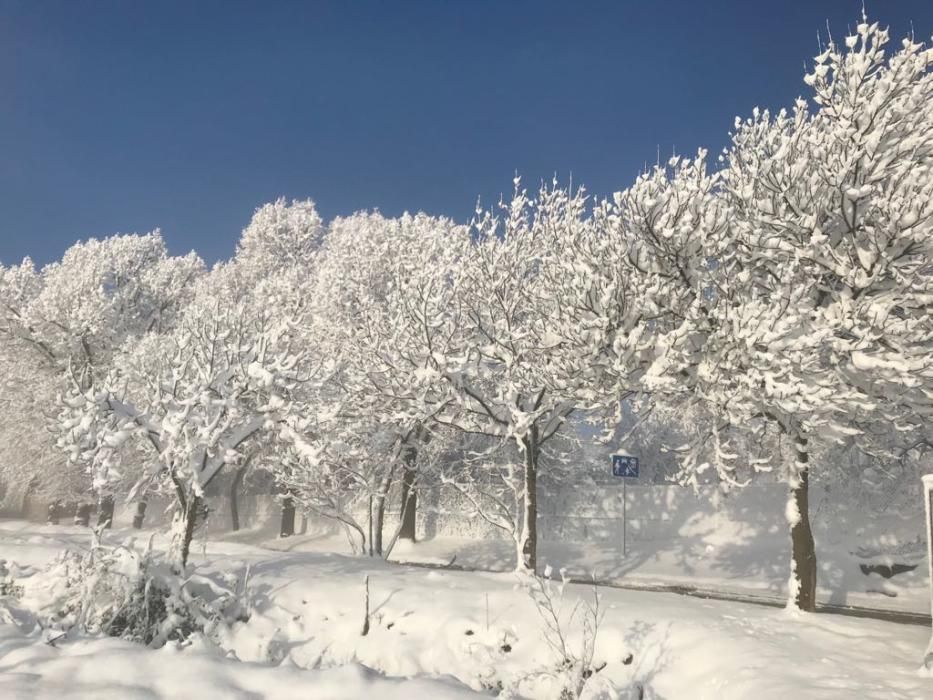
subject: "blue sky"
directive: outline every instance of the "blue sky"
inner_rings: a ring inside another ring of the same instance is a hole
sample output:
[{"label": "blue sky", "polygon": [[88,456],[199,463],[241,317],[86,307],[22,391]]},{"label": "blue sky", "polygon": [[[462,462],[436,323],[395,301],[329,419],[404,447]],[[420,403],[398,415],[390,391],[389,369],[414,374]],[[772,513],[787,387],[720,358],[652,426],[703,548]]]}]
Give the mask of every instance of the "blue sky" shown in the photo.
[{"label": "blue sky", "polygon": [[[196,248],[209,262],[229,255],[255,207],[276,197],[313,198],[326,218],[375,207],[388,214],[421,210],[467,220],[478,197],[489,204],[510,187],[515,170],[531,185],[556,174],[603,196],[626,186],[658,154],[722,148],[735,115],[748,115],[754,106],[780,107],[807,91],[800,78],[828,23],[838,38],[859,19],[860,0],[536,2],[476,0],[457,2],[139,2],[0,1],[0,261],[11,263],[28,254],[41,263],[54,259],[75,239],[161,228],[174,253]],[[896,41],[913,27],[922,40],[933,35],[933,3],[929,0],[868,0],[869,14],[892,29]]]}]

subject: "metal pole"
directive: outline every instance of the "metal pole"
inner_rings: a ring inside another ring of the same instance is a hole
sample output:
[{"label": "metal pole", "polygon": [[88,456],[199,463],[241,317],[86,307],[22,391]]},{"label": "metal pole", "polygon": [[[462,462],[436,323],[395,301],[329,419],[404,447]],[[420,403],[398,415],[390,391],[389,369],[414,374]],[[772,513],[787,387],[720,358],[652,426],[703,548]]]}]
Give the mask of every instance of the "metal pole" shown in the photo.
[{"label": "metal pole", "polygon": [[[922,476],[925,510],[925,530],[927,542],[927,554],[928,570],[931,600],[931,613],[933,613],[933,473]],[[933,673],[933,634],[924,656],[924,666],[927,671]]]},{"label": "metal pole", "polygon": [[627,507],[626,488],[627,481],[625,477],[623,477],[623,558],[627,557],[627,524],[626,511]]}]

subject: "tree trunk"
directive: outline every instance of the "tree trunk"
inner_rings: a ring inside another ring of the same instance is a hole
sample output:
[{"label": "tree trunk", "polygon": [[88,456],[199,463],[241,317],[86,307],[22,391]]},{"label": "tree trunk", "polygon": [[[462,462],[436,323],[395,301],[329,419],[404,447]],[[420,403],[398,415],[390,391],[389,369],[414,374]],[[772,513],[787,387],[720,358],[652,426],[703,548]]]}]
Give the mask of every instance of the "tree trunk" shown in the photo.
[{"label": "tree trunk", "polygon": [[809,519],[808,489],[809,485],[809,456],[806,437],[798,435],[796,439],[796,477],[792,480],[787,513],[791,528],[792,552],[792,568],[790,586],[790,598],[788,604],[803,611],[814,612],[816,604],[817,565],[814,541]]},{"label": "tree trunk", "polygon": [[20,513],[24,519],[28,517],[30,504],[35,493],[38,487],[38,477],[33,477],[29,482],[24,492],[21,504]]},{"label": "tree trunk", "polygon": [[522,440],[525,464],[524,476],[525,484],[524,493],[522,531],[522,560],[519,567],[531,573],[536,573],[537,551],[537,493],[538,443],[537,428],[532,427],[526,437]]},{"label": "tree trunk", "polygon": [[191,543],[199,520],[206,515],[206,506],[200,497],[192,493],[188,497],[185,506],[177,510],[173,519],[171,547],[171,559],[173,568],[177,574],[184,575],[189,557]]},{"label": "tree trunk", "polygon": [[147,501],[138,501],[136,505],[136,512],[133,518],[132,524],[135,529],[142,529],[147,505]]},{"label": "tree trunk", "polygon": [[[371,555],[383,556],[384,552],[383,539],[386,505],[394,480],[395,467],[393,467],[381,482],[379,491],[375,497],[376,510],[374,515],[373,540],[373,545]],[[372,498],[370,502],[372,510]],[[393,535],[393,543],[395,538]]]},{"label": "tree trunk", "polygon": [[399,539],[405,539],[415,542],[416,536],[417,492],[414,486],[416,474],[415,467],[417,456],[417,449],[412,445],[408,445],[403,456],[404,467],[401,485],[401,508],[400,512],[401,522],[401,527],[398,535]]},{"label": "tree trunk", "polygon": [[374,521],[373,544],[374,552],[376,556],[382,556],[383,552],[383,528],[385,516],[385,496],[380,495],[376,499],[376,509]]},{"label": "tree trunk", "polygon": [[373,521],[374,516],[373,509],[373,497],[371,494],[368,499],[368,537],[369,545],[368,554],[371,558],[374,554],[373,547],[373,534],[374,530]]},{"label": "tree trunk", "polygon": [[98,516],[97,527],[111,528],[113,519],[115,506],[114,495],[105,495],[99,498],[98,507]]},{"label": "tree trunk", "polygon": [[47,512],[47,522],[51,525],[58,525],[60,521],[61,510],[62,508],[60,501],[55,501],[49,504]]},{"label": "tree trunk", "polygon": [[92,507],[87,503],[81,503],[76,508],[74,520],[74,524],[79,526],[88,527],[89,525]]},{"label": "tree trunk", "polygon": [[280,533],[280,537],[284,538],[295,535],[295,519],[296,511],[293,498],[287,495],[282,502],[282,512]]},{"label": "tree trunk", "polygon": [[368,573],[364,578],[364,621],[361,636],[367,636],[370,630],[370,602],[369,579]]},{"label": "tree trunk", "polygon": [[238,531],[240,527],[239,511],[238,504],[238,494],[239,488],[245,476],[246,470],[245,466],[236,470],[230,488],[230,503],[231,525],[232,531]]}]

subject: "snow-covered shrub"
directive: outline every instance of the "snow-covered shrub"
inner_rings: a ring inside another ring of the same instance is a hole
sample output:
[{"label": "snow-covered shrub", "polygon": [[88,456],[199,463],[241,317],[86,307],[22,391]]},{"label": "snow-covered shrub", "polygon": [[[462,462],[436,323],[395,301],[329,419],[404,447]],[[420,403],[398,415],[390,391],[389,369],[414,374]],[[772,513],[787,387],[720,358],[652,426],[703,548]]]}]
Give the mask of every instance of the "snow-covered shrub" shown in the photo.
[{"label": "snow-covered shrub", "polygon": [[20,600],[24,594],[23,586],[18,583],[17,578],[23,573],[23,569],[14,562],[9,562],[4,559],[0,559],[0,625],[12,625],[24,628],[34,627],[32,616],[21,605]]},{"label": "snow-covered shrub", "polygon": [[555,662],[530,673],[518,681],[519,685],[530,680],[550,680],[552,690],[558,700],[580,700],[588,684],[606,665],[605,661],[599,663],[596,659],[596,641],[604,613],[600,608],[600,597],[597,589],[594,585],[592,602],[580,599],[566,612],[564,608],[564,593],[568,578],[564,569],[560,571],[561,580],[558,584],[551,580],[552,570],[547,566],[544,577],[522,577],[522,585],[534,605],[543,625],[543,639],[555,656]]},{"label": "snow-covered shrub", "polygon": [[151,550],[138,551],[131,543],[107,547],[96,542],[90,550],[82,553],[66,550],[41,573],[31,587],[31,594],[39,596],[39,613],[47,622],[46,626],[67,631],[75,629],[88,634],[113,636],[158,648],[170,641],[184,641],[197,633],[213,640],[221,628],[234,622],[248,619],[245,585],[241,587],[235,579],[218,583],[203,576],[193,575],[183,578],[174,571],[166,557]]},{"label": "snow-covered shrub", "polygon": [[0,597],[12,597],[17,598],[22,595],[22,587],[16,584],[7,566],[6,560],[0,559]]}]

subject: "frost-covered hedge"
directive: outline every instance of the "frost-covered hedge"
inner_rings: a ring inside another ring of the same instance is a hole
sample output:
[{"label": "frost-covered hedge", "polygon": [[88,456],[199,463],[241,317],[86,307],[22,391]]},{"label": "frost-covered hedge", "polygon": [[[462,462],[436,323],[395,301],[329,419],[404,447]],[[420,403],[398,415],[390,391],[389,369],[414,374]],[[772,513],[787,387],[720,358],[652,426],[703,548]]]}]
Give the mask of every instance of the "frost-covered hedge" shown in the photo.
[{"label": "frost-covered hedge", "polygon": [[97,542],[86,552],[64,551],[43,571],[36,574],[30,585],[30,606],[38,612],[40,624],[63,634],[76,630],[87,634],[112,636],[158,648],[170,641],[184,641],[196,633],[213,639],[221,627],[249,619],[246,585],[231,577],[222,583],[196,574],[183,578],[173,572],[165,556],[150,549],[140,550],[131,543],[108,547]]}]

